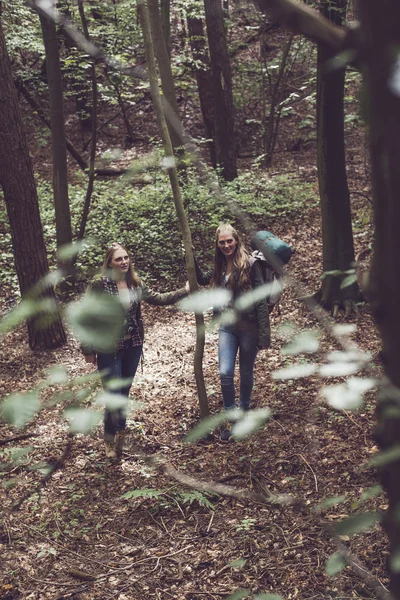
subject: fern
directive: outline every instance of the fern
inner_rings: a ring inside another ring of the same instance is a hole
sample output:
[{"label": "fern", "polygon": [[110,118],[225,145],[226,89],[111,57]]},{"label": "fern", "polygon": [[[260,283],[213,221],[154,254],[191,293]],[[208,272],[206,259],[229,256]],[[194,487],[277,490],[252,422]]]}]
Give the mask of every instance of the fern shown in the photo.
[{"label": "fern", "polygon": [[208,498],[204,493],[197,491],[183,492],[185,491],[180,491],[175,493],[175,495],[180,502],[191,505],[196,501],[201,507],[205,507],[211,509],[215,509],[214,505]]},{"label": "fern", "polygon": [[127,492],[122,495],[122,497],[127,499],[134,498],[156,498],[165,493],[165,490],[159,490],[152,488],[142,488],[144,489],[132,490]]}]

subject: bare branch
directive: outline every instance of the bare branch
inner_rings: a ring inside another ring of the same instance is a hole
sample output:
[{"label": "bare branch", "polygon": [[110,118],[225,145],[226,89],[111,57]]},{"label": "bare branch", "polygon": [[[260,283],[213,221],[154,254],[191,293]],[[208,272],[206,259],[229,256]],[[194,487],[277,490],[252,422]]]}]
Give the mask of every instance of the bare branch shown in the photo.
[{"label": "bare branch", "polygon": [[294,0],[254,0],[255,4],[265,13],[273,19],[297,33],[301,33],[316,42],[325,45],[338,52],[349,46],[349,39],[350,30],[346,28],[337,26],[321,15],[314,9],[302,3],[297,2]]}]

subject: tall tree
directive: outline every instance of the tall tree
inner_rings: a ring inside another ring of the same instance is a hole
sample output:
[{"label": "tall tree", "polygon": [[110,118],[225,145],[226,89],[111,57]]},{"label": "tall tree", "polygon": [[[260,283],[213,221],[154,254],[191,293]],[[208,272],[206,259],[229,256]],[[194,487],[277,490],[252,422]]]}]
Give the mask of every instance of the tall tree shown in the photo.
[{"label": "tall tree", "polygon": [[215,146],[215,108],[212,79],[212,75],[205,36],[203,21],[201,17],[197,15],[197,9],[194,3],[192,9],[187,18],[189,36],[192,54],[195,65],[195,71],[201,109],[206,137],[210,154],[211,163],[215,169],[217,165]]},{"label": "tall tree", "polygon": [[[165,117],[158,82],[155,59],[154,44],[152,39],[149,13],[146,0],[137,0],[137,7],[143,33],[145,49],[151,92],[166,158],[173,156],[173,150]],[[188,277],[191,291],[196,291],[198,287],[193,254],[191,233],[187,217],[184,209],[176,167],[171,165],[167,168],[176,211],[180,225],[183,240]],[[202,314],[196,314],[196,344],[194,362],[194,369],[199,401],[200,417],[203,418],[209,415],[209,408],[202,367],[205,339],[204,319]]]},{"label": "tall tree", "polygon": [[398,558],[400,554],[400,460],[399,456],[400,440],[400,310],[400,238],[399,234],[400,212],[400,123],[398,117],[400,113],[400,95],[398,50],[400,42],[400,5],[398,0],[357,0],[360,28],[356,35],[342,27],[333,27],[332,23],[320,17],[310,8],[288,0],[255,0],[261,8],[276,18],[324,44],[334,52],[339,52],[346,48],[356,53],[362,70],[368,107],[375,227],[374,252],[368,287],[368,296],[382,339],[382,354],[385,377],[379,396],[377,411],[377,436],[381,449],[386,451],[386,456],[381,454],[381,480],[388,499],[388,508],[384,515],[383,524],[390,542],[389,572],[392,597],[400,600],[400,573],[398,569]]},{"label": "tall tree", "polygon": [[[319,44],[318,49],[317,80],[317,154],[320,201],[322,216],[323,258],[323,270],[325,274],[317,298],[322,305],[336,314],[340,307],[344,308],[347,314],[351,312],[355,304],[360,298],[360,292],[356,281],[342,288],[341,283],[347,276],[346,271],[352,268],[355,259],[353,242],[350,197],[347,180],[344,135],[344,95],[345,67],[334,67],[332,63],[335,52]],[[322,0],[320,7],[322,14],[334,24],[341,25],[345,17],[347,0]],[[335,274],[329,272],[342,272]]]},{"label": "tall tree", "polygon": [[[33,169],[26,139],[10,62],[6,47],[0,17],[0,130],[3,137],[0,146],[0,185],[3,191],[10,225],[16,270],[22,297],[25,297],[32,289],[48,272],[48,266]],[[29,344],[31,348],[52,348],[60,346],[65,343],[66,339],[61,320],[58,314],[47,321],[47,325],[43,326],[42,315],[28,321]],[[44,295],[55,302],[53,289],[48,289]]]},{"label": "tall tree", "polygon": [[[68,179],[67,158],[62,79],[56,27],[54,20],[47,15],[40,14],[40,19],[46,56],[47,79],[49,88],[49,95],[51,130],[53,165],[53,187],[56,227],[57,249],[72,242],[72,231],[68,191]],[[58,265],[67,270],[67,276],[71,277],[73,273],[72,263]]]},{"label": "tall tree", "polygon": [[216,161],[222,170],[222,175],[225,180],[234,180],[237,176],[237,171],[234,117],[234,110],[231,69],[224,22],[224,18],[221,0],[204,0],[208,41],[212,73],[213,90],[215,105],[215,143]]},{"label": "tall tree", "polygon": [[364,80],[368,102],[374,206],[375,236],[373,260],[370,278],[369,297],[375,318],[382,336],[384,369],[387,377],[378,407],[378,440],[383,450],[391,451],[392,456],[381,470],[382,483],[388,497],[389,505],[383,523],[390,542],[390,559],[389,563],[391,591],[395,598],[400,599],[400,573],[397,567],[397,561],[400,554],[400,461],[398,451],[400,447],[400,407],[399,403],[400,373],[399,367],[400,357],[400,238],[399,234],[400,210],[400,129],[399,121],[400,97],[398,51],[400,40],[400,6],[397,0],[383,0],[378,4],[372,0],[358,1],[358,9],[361,26],[361,36]]},{"label": "tall tree", "polygon": [[149,12],[152,36],[154,43],[155,53],[159,68],[163,97],[167,102],[175,117],[173,124],[166,114],[169,134],[175,153],[178,148],[182,146],[181,131],[177,130],[177,126],[180,122],[179,112],[176,97],[173,78],[169,56],[163,30],[159,5],[158,0],[148,0],[148,8]]}]

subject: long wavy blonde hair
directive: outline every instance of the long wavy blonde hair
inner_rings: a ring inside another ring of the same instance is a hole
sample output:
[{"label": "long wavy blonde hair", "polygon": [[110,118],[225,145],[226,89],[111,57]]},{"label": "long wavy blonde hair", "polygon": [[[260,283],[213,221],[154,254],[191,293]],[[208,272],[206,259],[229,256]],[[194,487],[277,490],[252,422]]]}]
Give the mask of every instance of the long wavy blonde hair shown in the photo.
[{"label": "long wavy blonde hair", "polygon": [[112,243],[107,249],[104,259],[102,267],[102,275],[109,275],[111,267],[110,264],[115,252],[118,250],[122,250],[126,252],[129,257],[129,270],[127,271],[126,278],[127,283],[129,286],[137,288],[141,285],[141,281],[138,275],[134,269],[132,259],[129,252],[126,247],[121,244],[117,242],[118,243]]},{"label": "long wavy blonde hair", "polygon": [[237,232],[230,224],[223,223],[219,225],[216,231],[215,246],[215,257],[214,268],[211,283],[214,287],[222,287],[225,285],[224,280],[226,269],[226,259],[218,245],[219,235],[230,235],[236,240],[237,244],[235,253],[233,259],[232,271],[227,284],[233,291],[236,296],[246,290],[251,289],[250,268],[249,256],[241,241]]}]

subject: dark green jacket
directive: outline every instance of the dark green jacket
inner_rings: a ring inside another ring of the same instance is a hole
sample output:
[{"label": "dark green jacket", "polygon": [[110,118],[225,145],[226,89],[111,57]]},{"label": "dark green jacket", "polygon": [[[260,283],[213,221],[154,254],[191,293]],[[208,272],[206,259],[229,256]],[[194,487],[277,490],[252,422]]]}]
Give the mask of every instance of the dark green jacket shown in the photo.
[{"label": "dark green jacket", "polygon": [[[239,313],[238,323],[242,324],[247,322],[257,324],[259,335],[259,346],[270,347],[271,337],[269,311],[267,297],[256,302],[249,310]],[[261,267],[256,260],[251,266],[250,277],[253,289],[265,284],[262,273]],[[212,277],[212,271],[203,271],[195,259],[196,272],[197,280],[200,285],[208,285]],[[241,294],[234,294],[234,300]]]}]

